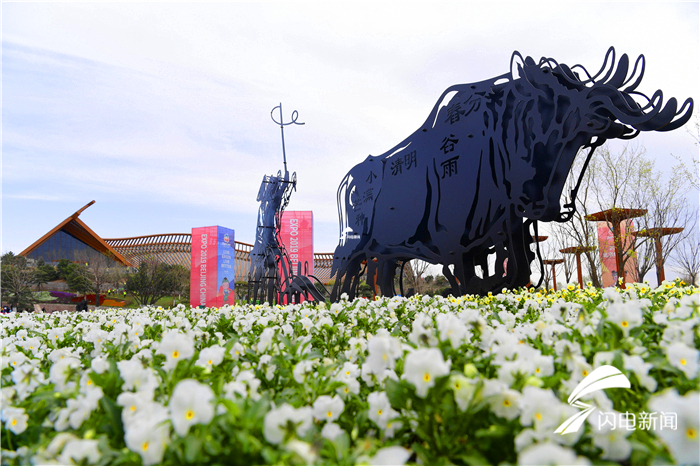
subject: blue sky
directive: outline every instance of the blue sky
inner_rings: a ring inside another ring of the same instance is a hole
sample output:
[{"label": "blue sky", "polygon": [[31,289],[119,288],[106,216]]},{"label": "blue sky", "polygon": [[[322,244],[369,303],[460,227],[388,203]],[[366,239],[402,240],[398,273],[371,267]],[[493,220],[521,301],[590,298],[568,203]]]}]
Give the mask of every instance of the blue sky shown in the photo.
[{"label": "blue sky", "polygon": [[[649,95],[661,88],[667,97],[698,99],[700,44],[698,3],[459,3],[260,3],[2,3],[2,251],[20,252],[52,227],[91,200],[98,201],[80,217],[103,238],[186,232],[197,226],[220,225],[235,229],[237,241],[253,242],[258,205],[255,199],[262,176],[282,169],[280,131],[270,119],[270,110],[282,101],[286,119],[295,108],[305,126],[291,127],[284,133],[290,170],[297,172],[299,183],[288,209],[314,211],[316,252],[332,252],[339,238],[335,193],[344,174],[369,154],[379,155],[420,127],[442,90],[453,84],[479,81],[507,72],[512,51],[598,70],[610,45],[634,58],[643,52],[648,67],[640,89]],[[645,134],[637,140],[663,165],[672,166],[671,152],[688,160],[699,155],[691,137],[681,130],[670,133]]]}]

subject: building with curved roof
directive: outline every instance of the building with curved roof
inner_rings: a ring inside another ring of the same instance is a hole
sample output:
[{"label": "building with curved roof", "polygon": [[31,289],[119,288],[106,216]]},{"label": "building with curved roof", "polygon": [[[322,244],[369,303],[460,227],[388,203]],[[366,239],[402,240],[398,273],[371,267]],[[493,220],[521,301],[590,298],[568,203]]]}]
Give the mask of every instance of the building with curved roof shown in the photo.
[{"label": "building with curved roof", "polygon": [[[20,255],[37,260],[42,259],[46,262],[54,262],[64,258],[73,261],[83,261],[88,255],[98,253],[107,255],[122,265],[136,267],[144,260],[153,259],[173,265],[181,265],[189,269],[191,257],[191,233],[178,233],[158,234],[134,237],[103,239],[78,218],[83,211],[95,203],[94,199],[77,211],[21,252]],[[235,273],[236,281],[247,281],[250,264],[250,254],[254,245],[235,241]],[[326,283],[331,279],[330,273],[333,259],[333,253],[314,253],[314,274],[321,282]]]}]

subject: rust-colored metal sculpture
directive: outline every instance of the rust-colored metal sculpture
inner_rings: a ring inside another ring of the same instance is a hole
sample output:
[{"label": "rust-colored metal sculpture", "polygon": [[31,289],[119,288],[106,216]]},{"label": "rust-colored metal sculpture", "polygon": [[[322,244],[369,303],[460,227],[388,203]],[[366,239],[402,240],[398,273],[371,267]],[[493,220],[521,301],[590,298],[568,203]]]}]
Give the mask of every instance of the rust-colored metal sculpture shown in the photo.
[{"label": "rust-colored metal sculpture", "polygon": [[560,250],[561,253],[568,254],[575,254],[576,259],[577,271],[577,276],[580,287],[583,288],[583,281],[582,272],[581,259],[580,258],[581,254],[595,250],[596,248],[592,246],[578,246],[574,247],[570,247],[566,248]]},{"label": "rust-colored metal sculpture", "polygon": [[618,287],[624,288],[626,270],[624,266],[623,249],[621,229],[621,222],[625,220],[640,217],[647,214],[647,209],[613,208],[585,216],[585,220],[598,222],[603,221],[610,223],[612,226],[615,255],[615,260],[617,271],[618,283]]},{"label": "rust-colored metal sculpture", "polygon": [[[616,63],[614,48],[608,50],[602,70],[592,76],[581,65],[570,67],[545,57],[538,62],[515,51],[511,60],[511,72],[481,82],[451,86],[441,95],[424,124],[414,133],[381,156],[369,156],[346,175],[339,186],[340,241],[334,255],[333,270],[337,277],[332,300],[344,292],[355,297],[365,262],[370,283],[376,274],[383,295],[394,295],[394,278],[398,264],[414,258],[441,265],[455,295],[482,293],[526,285],[530,279],[530,266],[537,254],[531,251],[531,225],[537,237],[537,222],[568,221],[576,210],[575,200],[582,175],[595,149],[611,138],[631,139],[643,131],[670,131],[683,125],[692,115],[693,101],[688,98],[679,110],[674,97],[664,104],[659,90],[650,99],[636,90],[644,73],[644,57],[640,56],[629,74],[629,58],[623,54]],[[577,153],[582,147],[589,150],[576,186],[568,195],[569,201],[560,205],[563,187]]]},{"label": "rust-colored metal sculpture", "polygon": [[656,227],[633,233],[636,237],[642,237],[653,238],[655,245],[655,252],[657,280],[659,285],[665,280],[665,276],[663,256],[661,241],[661,237],[680,233],[685,229],[680,227]]},{"label": "rust-colored metal sculpture", "polygon": [[564,259],[547,259],[542,261],[544,265],[551,265],[552,269],[553,288],[555,292],[557,291],[556,274],[555,270],[555,266],[558,264],[564,263]]}]

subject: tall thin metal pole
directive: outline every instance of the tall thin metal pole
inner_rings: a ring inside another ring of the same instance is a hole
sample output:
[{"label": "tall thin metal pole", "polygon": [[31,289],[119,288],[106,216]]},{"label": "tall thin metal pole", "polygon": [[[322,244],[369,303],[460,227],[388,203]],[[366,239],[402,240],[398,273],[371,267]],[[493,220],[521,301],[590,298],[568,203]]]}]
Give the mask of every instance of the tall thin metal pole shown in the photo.
[{"label": "tall thin metal pole", "polygon": [[279,106],[280,110],[280,122],[281,134],[282,142],[283,156],[283,160],[285,171],[285,173],[287,173],[287,169],[286,154],[284,136],[284,131],[283,114],[281,101]]}]

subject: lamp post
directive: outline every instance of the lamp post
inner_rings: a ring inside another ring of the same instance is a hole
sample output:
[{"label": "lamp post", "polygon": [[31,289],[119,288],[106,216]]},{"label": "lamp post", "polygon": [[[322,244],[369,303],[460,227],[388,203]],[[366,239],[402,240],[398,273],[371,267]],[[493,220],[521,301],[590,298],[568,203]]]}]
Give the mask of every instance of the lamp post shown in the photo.
[{"label": "lamp post", "polygon": [[560,250],[561,253],[568,254],[576,254],[576,261],[578,278],[579,286],[583,289],[582,273],[581,260],[580,258],[581,254],[595,250],[596,248],[592,246],[578,246],[574,247],[570,247],[566,248]]},{"label": "lamp post", "polygon": [[[647,209],[635,209],[614,208],[592,214],[585,217],[586,221],[604,221],[612,224],[613,235],[615,254],[615,262],[617,270],[618,284],[619,288],[624,288],[624,278],[625,276],[622,246],[621,230],[620,225],[623,220],[639,217],[647,213]],[[619,281],[619,278],[623,278],[622,282]]]},{"label": "lamp post", "polygon": [[682,232],[685,229],[680,227],[675,228],[665,227],[654,227],[634,233],[636,237],[644,237],[653,238],[655,243],[656,268],[657,278],[659,286],[665,279],[664,265],[661,244],[661,237],[664,236],[675,234]]}]

